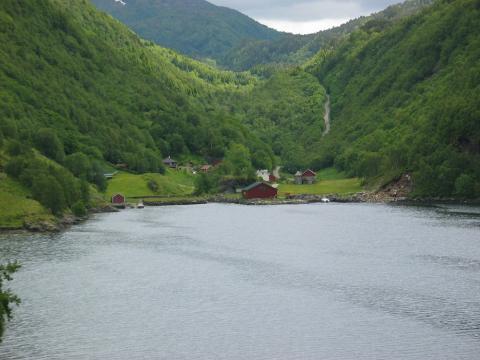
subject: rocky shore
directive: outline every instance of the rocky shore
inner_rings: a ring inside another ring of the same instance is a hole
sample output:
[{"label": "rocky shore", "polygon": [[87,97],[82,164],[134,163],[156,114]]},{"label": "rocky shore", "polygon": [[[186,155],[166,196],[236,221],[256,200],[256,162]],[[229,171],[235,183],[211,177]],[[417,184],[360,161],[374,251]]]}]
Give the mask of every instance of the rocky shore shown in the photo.
[{"label": "rocky shore", "polygon": [[[211,203],[232,204],[255,206],[296,205],[318,203],[326,202],[325,198],[331,203],[368,203],[391,204],[420,205],[451,204],[480,205],[480,199],[461,200],[457,199],[433,198],[428,199],[422,198],[415,199],[403,196],[396,196],[390,192],[384,191],[378,191],[376,192],[363,192],[346,196],[337,194],[323,195],[292,195],[287,198],[265,199],[254,199],[248,200],[241,198],[235,198],[222,195],[218,195],[207,198],[187,198],[163,201],[145,201],[143,205],[152,207],[165,206],[173,206],[196,205]],[[105,204],[97,208],[90,209],[89,214],[83,217],[77,217],[71,214],[66,215],[53,221],[30,222],[26,220],[22,228],[10,229],[0,229],[0,232],[14,232],[23,231],[43,233],[54,232],[59,232],[67,229],[72,226],[88,220],[91,214],[117,212],[121,211],[107,204]]]}]

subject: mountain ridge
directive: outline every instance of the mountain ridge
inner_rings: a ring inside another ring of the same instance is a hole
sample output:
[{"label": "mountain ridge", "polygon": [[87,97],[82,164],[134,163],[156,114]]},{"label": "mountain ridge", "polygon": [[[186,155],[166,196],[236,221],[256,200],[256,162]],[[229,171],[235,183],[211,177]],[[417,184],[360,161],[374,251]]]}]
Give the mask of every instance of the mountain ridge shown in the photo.
[{"label": "mountain ridge", "polygon": [[213,59],[217,61],[222,58],[227,51],[241,42],[248,39],[265,40],[277,38],[281,33],[264,25],[237,11],[229,8],[215,5],[203,0],[125,0],[126,6],[112,0],[91,0],[98,8],[109,13],[113,16],[126,24],[144,38],[153,41],[162,46],[171,48],[187,55],[202,59]]}]

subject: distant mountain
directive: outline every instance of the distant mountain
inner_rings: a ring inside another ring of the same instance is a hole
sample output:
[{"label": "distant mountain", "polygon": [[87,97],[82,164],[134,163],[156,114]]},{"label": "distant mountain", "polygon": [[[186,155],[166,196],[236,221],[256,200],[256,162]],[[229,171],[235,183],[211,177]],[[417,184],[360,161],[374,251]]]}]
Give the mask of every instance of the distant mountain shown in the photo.
[{"label": "distant mountain", "polygon": [[204,0],[126,0],[122,1],[112,0],[91,0],[98,8],[107,12],[130,27],[142,37],[158,44],[197,58],[209,58],[218,60],[224,57],[226,53],[246,40],[271,40],[279,38],[282,34],[259,23],[239,12],[228,8],[216,6]]},{"label": "distant mountain", "polygon": [[236,70],[246,70],[258,65],[275,63],[278,64],[299,64],[305,62],[323,48],[337,42],[362,26],[370,22],[372,26],[385,26],[393,24],[403,18],[413,15],[422,9],[432,4],[435,0],[409,0],[401,4],[393,5],[380,12],[368,16],[364,16],[350,21],[338,27],[308,35],[297,35],[287,34],[272,40],[251,40],[245,41],[230,50],[221,61],[224,66]]}]

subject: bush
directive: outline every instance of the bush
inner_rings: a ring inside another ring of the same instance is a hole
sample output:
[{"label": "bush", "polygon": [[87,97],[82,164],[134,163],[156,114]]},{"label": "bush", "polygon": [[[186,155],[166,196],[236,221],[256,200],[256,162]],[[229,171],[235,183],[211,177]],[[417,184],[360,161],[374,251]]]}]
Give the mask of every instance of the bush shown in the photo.
[{"label": "bush", "polygon": [[10,142],[9,142],[7,146],[7,153],[11,156],[18,156],[27,154],[31,149],[26,145],[18,141],[14,140]]},{"label": "bush", "polygon": [[0,342],[5,329],[5,324],[6,320],[10,320],[12,315],[12,310],[11,305],[14,304],[18,305],[20,303],[20,299],[10,291],[8,289],[4,289],[3,286],[4,282],[12,280],[11,275],[17,271],[21,266],[17,263],[10,263],[6,265],[0,265]]},{"label": "bush", "polygon": [[63,163],[65,159],[65,155],[63,145],[59,138],[54,130],[47,128],[42,128],[36,133],[34,141],[36,146],[39,151],[49,158],[54,160],[60,163]]},{"label": "bush", "polygon": [[201,173],[196,177],[195,182],[195,190],[194,194],[196,195],[200,195],[214,193],[218,187],[218,177],[212,174],[209,174]]},{"label": "bush", "polygon": [[10,176],[14,178],[19,178],[26,166],[26,162],[23,158],[19,157],[13,157],[5,166],[5,172]]},{"label": "bush", "polygon": [[53,176],[45,174],[40,174],[33,179],[32,190],[34,198],[47,208],[51,210],[54,215],[61,215],[66,206],[64,191],[59,183]]},{"label": "bush", "polygon": [[159,188],[159,186],[157,182],[154,180],[152,179],[148,181],[147,185],[150,190],[155,193],[158,192]]},{"label": "bush", "polygon": [[455,195],[464,198],[474,198],[475,196],[475,182],[473,178],[469,175],[465,174],[462,174],[456,179],[455,184]]},{"label": "bush", "polygon": [[87,215],[87,210],[83,202],[79,201],[72,206],[72,211],[75,216],[79,217],[83,217]]}]

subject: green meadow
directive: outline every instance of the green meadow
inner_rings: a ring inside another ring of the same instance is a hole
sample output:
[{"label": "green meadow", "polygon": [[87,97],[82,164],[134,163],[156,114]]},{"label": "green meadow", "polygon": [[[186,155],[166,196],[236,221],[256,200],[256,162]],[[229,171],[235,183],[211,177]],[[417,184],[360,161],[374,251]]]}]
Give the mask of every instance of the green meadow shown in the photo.
[{"label": "green meadow", "polygon": [[[349,178],[343,173],[338,171],[333,168],[329,168],[318,172],[317,175],[317,183],[310,185],[298,185],[291,183],[279,184],[279,196],[285,196],[286,194],[299,195],[319,195],[334,194],[345,195],[359,192],[363,190],[360,178]],[[288,180],[293,181],[293,177]]]},{"label": "green meadow", "polygon": [[[114,195],[119,193],[127,197],[158,196],[170,196],[183,197],[191,195],[194,190],[194,175],[181,171],[171,170],[167,170],[165,175],[150,173],[140,175],[123,172],[118,173],[113,179],[109,180],[107,190],[105,195],[108,200]],[[158,189],[154,191],[148,186],[151,181],[157,184]]]},{"label": "green meadow", "polygon": [[24,223],[29,222],[52,221],[56,219],[38,202],[32,199],[29,191],[17,182],[7,177],[4,173],[0,173],[0,229],[14,229],[23,227]]}]

